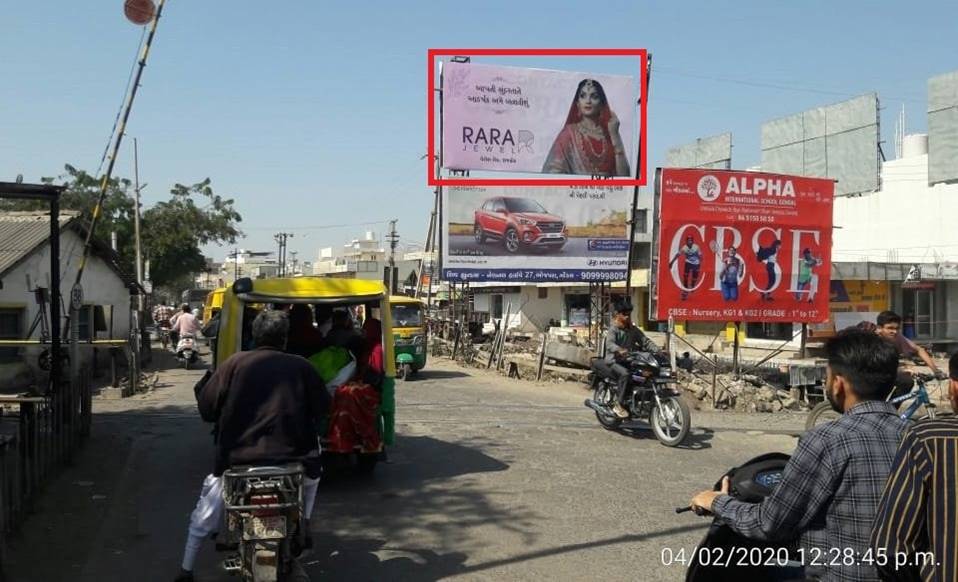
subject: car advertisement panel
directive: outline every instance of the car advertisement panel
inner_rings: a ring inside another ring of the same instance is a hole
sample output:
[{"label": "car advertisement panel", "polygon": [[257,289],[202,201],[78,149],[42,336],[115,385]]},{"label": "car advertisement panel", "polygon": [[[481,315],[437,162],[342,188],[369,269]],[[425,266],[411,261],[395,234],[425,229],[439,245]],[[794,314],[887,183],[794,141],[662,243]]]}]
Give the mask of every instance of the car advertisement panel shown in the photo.
[{"label": "car advertisement panel", "polygon": [[835,184],[833,180],[754,172],[668,168],[661,170],[657,183],[659,204],[658,245],[658,264],[655,283],[655,318],[660,319],[759,322],[823,322],[829,318],[829,286],[831,266],[832,212]]},{"label": "car advertisement panel", "polygon": [[450,62],[444,62],[442,77],[442,121],[443,167],[456,170],[487,170],[552,174],[631,177],[634,173],[633,141],[637,93],[634,77]]},{"label": "car advertisement panel", "polygon": [[627,210],[631,204],[632,188],[613,187],[454,187],[443,189],[443,279],[458,281],[553,282],[618,281],[625,280],[628,248]]}]

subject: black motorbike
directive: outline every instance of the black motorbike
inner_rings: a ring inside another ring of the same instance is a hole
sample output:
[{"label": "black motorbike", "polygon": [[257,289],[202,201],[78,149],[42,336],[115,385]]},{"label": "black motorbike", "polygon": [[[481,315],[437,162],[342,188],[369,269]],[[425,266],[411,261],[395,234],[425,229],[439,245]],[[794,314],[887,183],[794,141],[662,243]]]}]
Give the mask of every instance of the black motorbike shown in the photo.
[{"label": "black motorbike", "polygon": [[677,446],[684,441],[690,431],[691,419],[689,408],[673,385],[678,381],[666,355],[643,352],[634,352],[620,362],[631,372],[631,384],[623,405],[630,417],[620,418],[613,411],[617,389],[617,381],[606,362],[600,359],[593,360],[592,367],[593,398],[585,400],[585,405],[594,410],[599,423],[605,428],[611,430],[619,429],[623,423],[632,420],[642,420],[648,422],[656,438],[665,446]]},{"label": "black motorbike", "polygon": [[[802,568],[795,558],[793,543],[761,542],[745,538],[714,518],[707,534],[691,555],[683,557],[688,565],[686,582],[735,582],[746,580],[752,582],[804,580]],[[758,503],[771,494],[781,481],[782,475],[790,456],[783,453],[769,453],[754,458],[724,474],[730,478],[729,495],[744,502]],[[691,511],[690,507],[676,508],[676,513]],[[722,477],[714,485],[714,490],[720,490]]]}]

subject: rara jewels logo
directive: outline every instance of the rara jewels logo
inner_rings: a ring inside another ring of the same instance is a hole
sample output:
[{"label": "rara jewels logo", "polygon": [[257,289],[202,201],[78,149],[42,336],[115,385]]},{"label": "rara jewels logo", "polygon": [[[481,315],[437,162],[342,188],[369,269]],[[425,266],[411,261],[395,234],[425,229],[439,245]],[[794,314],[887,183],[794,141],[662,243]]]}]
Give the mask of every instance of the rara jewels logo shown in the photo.
[{"label": "rara jewels logo", "polygon": [[700,198],[706,202],[711,202],[715,200],[720,196],[721,190],[721,186],[719,181],[714,175],[705,175],[698,180],[697,191]]},{"label": "rara jewels logo", "polygon": [[532,131],[521,129],[514,131],[509,129],[463,126],[462,133],[463,151],[470,151],[483,153],[516,154],[526,153],[535,154],[534,146],[535,137]]}]

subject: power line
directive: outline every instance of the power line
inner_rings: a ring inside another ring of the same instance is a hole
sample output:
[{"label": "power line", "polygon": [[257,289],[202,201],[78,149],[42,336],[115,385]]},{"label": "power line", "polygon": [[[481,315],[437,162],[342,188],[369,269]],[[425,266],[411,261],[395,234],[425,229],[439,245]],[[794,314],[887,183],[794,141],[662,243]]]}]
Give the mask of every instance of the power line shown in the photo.
[{"label": "power line", "polygon": [[[731,84],[788,91],[844,97],[856,97],[862,95],[862,92],[854,93],[814,88],[806,86],[790,85],[781,83],[722,76],[709,75],[697,73],[681,71],[659,66],[656,73],[661,74],[705,80]],[[883,99],[925,104],[925,101],[912,97],[905,97],[886,95],[881,95]]]},{"label": "power line", "polygon": [[368,226],[387,224],[389,220],[380,220],[376,221],[368,221],[345,224],[314,225],[310,226],[251,226],[241,225],[242,230],[270,230],[283,229],[297,231],[303,231],[353,227]]}]

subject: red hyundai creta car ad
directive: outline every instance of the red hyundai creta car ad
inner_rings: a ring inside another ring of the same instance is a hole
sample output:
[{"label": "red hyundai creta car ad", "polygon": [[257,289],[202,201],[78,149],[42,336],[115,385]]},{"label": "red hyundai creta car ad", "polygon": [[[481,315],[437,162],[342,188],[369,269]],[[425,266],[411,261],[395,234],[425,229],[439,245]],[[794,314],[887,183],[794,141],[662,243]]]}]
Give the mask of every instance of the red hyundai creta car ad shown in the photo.
[{"label": "red hyundai creta car ad", "polygon": [[565,222],[562,218],[550,213],[540,204],[534,200],[515,197],[496,197],[486,200],[480,208],[475,211],[474,234],[476,242],[482,245],[488,239],[501,240],[507,252],[514,254],[523,250],[542,249],[558,251],[563,247],[567,239]]}]

